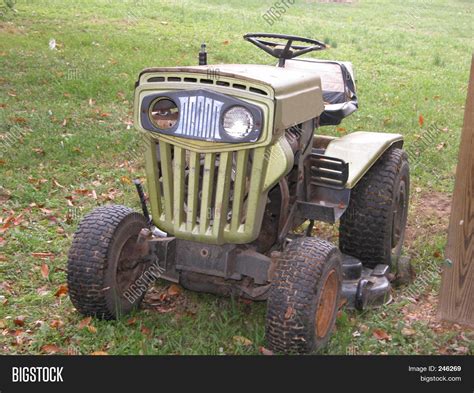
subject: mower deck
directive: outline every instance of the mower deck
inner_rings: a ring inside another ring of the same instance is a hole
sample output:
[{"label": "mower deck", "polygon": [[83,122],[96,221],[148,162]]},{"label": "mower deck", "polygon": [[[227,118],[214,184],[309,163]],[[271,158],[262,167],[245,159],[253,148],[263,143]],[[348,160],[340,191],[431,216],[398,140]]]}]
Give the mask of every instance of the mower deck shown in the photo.
[{"label": "mower deck", "polygon": [[[164,272],[161,278],[178,283],[191,290],[227,296],[240,296],[254,300],[265,300],[267,295],[273,269],[273,258],[257,252],[253,249],[236,245],[228,245],[222,246],[201,244],[171,237],[165,238],[151,237],[148,230],[144,230],[140,236],[148,238],[152,259],[157,259]],[[391,286],[388,277],[389,269],[387,265],[379,264],[372,269],[363,266],[361,261],[348,255],[343,255],[342,266],[343,275],[342,292],[342,297],[346,299],[346,308],[361,310],[369,306],[374,307],[384,305],[390,298],[390,292]]]},{"label": "mower deck", "polygon": [[353,257],[347,255],[343,255],[343,274],[344,280],[342,284],[342,295],[347,301],[345,307],[352,309],[362,310],[369,306],[374,307],[380,306],[388,302],[391,298],[390,291],[391,287],[390,282],[387,276],[391,269],[386,265],[380,264],[371,269],[362,265],[361,261]]}]

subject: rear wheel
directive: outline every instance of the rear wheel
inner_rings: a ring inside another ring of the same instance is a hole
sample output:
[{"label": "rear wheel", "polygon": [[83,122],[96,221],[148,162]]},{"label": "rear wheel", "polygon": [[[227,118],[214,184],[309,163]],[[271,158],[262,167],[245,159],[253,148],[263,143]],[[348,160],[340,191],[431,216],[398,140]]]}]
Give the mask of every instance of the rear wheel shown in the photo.
[{"label": "rear wheel", "polygon": [[408,158],[406,152],[397,148],[392,148],[383,155],[366,174],[352,191],[350,202],[347,210],[341,218],[340,225],[340,248],[342,252],[360,259],[365,266],[372,267],[378,264],[385,264],[391,266],[396,266],[401,255],[407,221],[410,184]]},{"label": "rear wheel", "polygon": [[329,242],[320,239],[307,237],[293,241],[277,260],[277,266],[271,286],[267,304],[266,337],[268,347],[273,351],[287,353],[308,353],[322,348],[328,341],[335,324],[342,284],[341,257],[339,250]]},{"label": "rear wheel", "polygon": [[135,283],[145,271],[146,265],[140,258],[136,242],[141,229],[147,226],[145,217],[124,206],[116,205],[111,205],[98,208],[84,218],[75,234],[68,258],[68,285],[71,301],[81,314],[107,319],[114,319],[126,314],[139,305],[147,288],[138,288],[130,291],[131,285]]}]

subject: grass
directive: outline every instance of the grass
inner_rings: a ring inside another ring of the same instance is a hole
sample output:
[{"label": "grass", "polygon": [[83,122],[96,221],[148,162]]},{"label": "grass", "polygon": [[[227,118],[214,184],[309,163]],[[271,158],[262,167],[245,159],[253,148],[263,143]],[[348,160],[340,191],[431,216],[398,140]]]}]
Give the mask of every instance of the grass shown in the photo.
[{"label": "grass", "polygon": [[[134,82],[140,70],[148,66],[196,65],[200,42],[207,42],[210,63],[239,62],[274,64],[274,60],[241,39],[242,34],[252,31],[280,32],[326,39],[333,47],[318,57],[353,61],[356,72],[360,110],[339,126],[320,131],[337,135],[357,130],[403,133],[411,154],[414,197],[423,208],[423,198],[436,192],[445,195],[452,190],[473,41],[472,30],[473,4],[467,1],[418,1],[360,0],[350,5],[298,1],[271,27],[261,17],[274,2],[225,0],[193,1],[137,1],[85,0],[77,3],[60,0],[17,1],[15,12],[7,9],[0,13],[0,176],[1,228],[8,217],[13,217],[9,227],[0,234],[0,303],[0,351],[7,353],[90,353],[101,350],[112,354],[256,354],[264,343],[265,303],[251,303],[185,291],[169,301],[167,312],[147,308],[123,320],[108,322],[94,320],[86,327],[77,326],[82,318],[74,309],[67,296],[54,296],[66,279],[65,264],[72,236],[80,217],[98,205],[114,202],[140,209],[130,178],[145,175],[141,160],[133,160],[139,139],[131,124]],[[416,301],[407,287],[394,291],[396,301],[380,310],[360,314],[341,310],[334,336],[324,354],[362,353],[421,354],[473,352],[472,342],[463,328],[437,326],[425,308],[434,303],[440,277],[434,275],[419,289]],[[406,248],[422,278],[428,264],[442,263],[445,227],[433,224],[433,216],[420,209],[412,209],[410,222],[419,224],[416,238]],[[429,126],[439,129],[427,148],[421,146]],[[155,291],[166,293],[168,284],[160,283]],[[415,334],[402,334],[403,327],[413,329]],[[49,49],[50,40],[55,39],[56,49]],[[391,337],[380,338],[377,328]],[[234,336],[246,337],[250,344]],[[412,322],[411,314],[420,316]],[[44,347],[53,343],[57,348]],[[50,274],[44,274],[45,264]]]}]

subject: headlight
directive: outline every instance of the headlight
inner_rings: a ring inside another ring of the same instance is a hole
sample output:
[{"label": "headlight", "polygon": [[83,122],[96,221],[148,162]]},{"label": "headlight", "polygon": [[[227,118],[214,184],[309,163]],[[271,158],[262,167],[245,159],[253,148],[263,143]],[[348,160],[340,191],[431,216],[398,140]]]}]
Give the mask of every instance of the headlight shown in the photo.
[{"label": "headlight", "polygon": [[175,126],[178,121],[179,117],[179,112],[178,108],[176,104],[173,100],[166,98],[159,98],[151,105],[149,117],[151,121],[154,126],[160,129],[165,130],[171,129]]},{"label": "headlight", "polygon": [[223,119],[223,125],[224,129],[228,136],[235,139],[242,139],[248,136],[252,132],[254,125],[254,118],[249,110],[241,106],[234,106],[225,112]]}]

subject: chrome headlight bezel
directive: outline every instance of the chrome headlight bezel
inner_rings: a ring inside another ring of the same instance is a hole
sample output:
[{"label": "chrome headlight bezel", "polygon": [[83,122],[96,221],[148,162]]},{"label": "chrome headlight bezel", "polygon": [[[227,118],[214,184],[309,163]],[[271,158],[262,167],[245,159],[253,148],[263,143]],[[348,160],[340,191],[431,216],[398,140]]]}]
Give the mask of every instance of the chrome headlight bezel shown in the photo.
[{"label": "chrome headlight bezel", "polygon": [[[145,130],[162,134],[190,139],[217,142],[235,143],[256,142],[262,134],[263,128],[263,112],[260,107],[237,98],[207,90],[200,89],[175,92],[163,92],[151,94],[144,97],[141,104],[141,125]],[[251,129],[245,137],[238,139],[228,134],[224,128],[224,115],[234,107],[242,107],[250,113],[253,119],[253,124]],[[169,99],[177,105],[179,115],[178,120],[174,126],[167,129],[158,128],[151,118],[151,109],[154,104],[161,99]]]},{"label": "chrome headlight bezel", "polygon": [[[253,128],[254,122],[255,120],[251,112],[244,106],[240,105],[236,105],[229,108],[223,113],[223,127],[226,134],[233,139],[237,141],[240,141],[244,139],[249,135]],[[231,128],[235,127],[236,123],[235,117],[234,119],[234,123],[232,127],[226,126],[226,123],[233,121],[228,117],[232,117],[231,113],[239,112],[239,110],[241,115],[246,116],[247,125],[241,124],[247,128],[243,136],[233,135],[232,133],[233,131],[234,135],[236,130],[232,131],[231,132]]]}]

